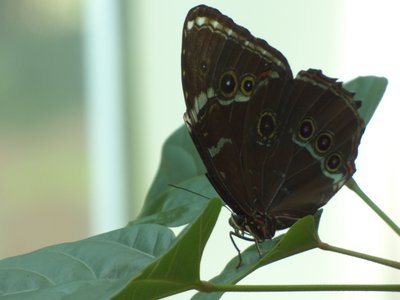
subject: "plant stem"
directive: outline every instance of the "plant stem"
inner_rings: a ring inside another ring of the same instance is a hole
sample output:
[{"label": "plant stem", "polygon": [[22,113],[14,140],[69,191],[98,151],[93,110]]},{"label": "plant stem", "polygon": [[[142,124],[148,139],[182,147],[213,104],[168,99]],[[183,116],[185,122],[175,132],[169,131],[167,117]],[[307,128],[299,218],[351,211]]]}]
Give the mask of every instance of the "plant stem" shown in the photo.
[{"label": "plant stem", "polygon": [[346,186],[358,195],[375,213],[379,215],[379,217],[385,221],[388,226],[391,227],[400,237],[400,228],[372,201],[361,189],[353,178],[351,178],[346,184]]},{"label": "plant stem", "polygon": [[398,292],[400,291],[400,284],[371,284],[367,285],[355,284],[328,284],[320,285],[322,284],[300,285],[224,285],[214,284],[210,282],[206,282],[202,281],[200,285],[196,287],[197,290],[205,292],[292,292],[315,291],[375,291]]},{"label": "plant stem", "polygon": [[384,265],[398,269],[400,269],[400,262],[398,262],[378,257],[369,255],[362,253],[345,249],[343,248],[336,247],[323,242],[319,242],[318,247],[319,248],[323,250],[325,250],[339,253],[351,256],[356,257]]}]

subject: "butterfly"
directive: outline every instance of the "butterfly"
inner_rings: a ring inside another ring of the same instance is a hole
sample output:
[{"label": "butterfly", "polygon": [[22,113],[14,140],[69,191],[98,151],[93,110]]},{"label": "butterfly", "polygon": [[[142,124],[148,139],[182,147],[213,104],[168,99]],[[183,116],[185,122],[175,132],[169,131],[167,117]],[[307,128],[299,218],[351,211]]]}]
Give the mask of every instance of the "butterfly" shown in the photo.
[{"label": "butterfly", "polygon": [[361,102],[353,99],[354,94],[344,89],[341,83],[322,74],[320,70],[311,69],[299,72],[294,79],[289,65],[284,55],[263,40],[255,37],[246,29],[238,25],[214,8],[201,5],[190,10],[184,22],[181,60],[183,90],[187,109],[184,115],[184,119],[194,143],[207,170],[207,177],[224,202],[232,209],[232,215],[229,221],[234,230],[229,234],[245,239],[254,241],[260,254],[258,243],[273,237],[276,231],[287,228],[306,215],[312,215],[330,199],[354,174],[358,147],[365,125],[358,112]]}]

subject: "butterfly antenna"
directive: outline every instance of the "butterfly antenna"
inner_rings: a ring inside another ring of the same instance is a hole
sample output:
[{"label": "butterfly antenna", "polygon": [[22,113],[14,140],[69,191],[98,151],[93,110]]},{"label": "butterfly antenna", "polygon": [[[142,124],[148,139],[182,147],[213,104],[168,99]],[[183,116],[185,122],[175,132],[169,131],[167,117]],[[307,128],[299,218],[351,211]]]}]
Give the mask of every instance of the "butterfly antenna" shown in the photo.
[{"label": "butterfly antenna", "polygon": [[[211,198],[212,197],[208,197],[201,194],[188,189],[183,187],[172,184],[167,184],[170,186],[178,189],[183,190],[196,195],[201,197],[207,199],[207,200]],[[224,207],[231,213],[233,213],[233,211],[229,206],[224,203],[223,202],[223,207]]]},{"label": "butterfly antenna", "polygon": [[170,186],[178,189],[183,190],[196,195],[206,199],[207,199],[207,200],[211,198],[206,196],[205,196],[201,194],[188,189],[180,186],[177,186],[173,184],[167,184]]}]

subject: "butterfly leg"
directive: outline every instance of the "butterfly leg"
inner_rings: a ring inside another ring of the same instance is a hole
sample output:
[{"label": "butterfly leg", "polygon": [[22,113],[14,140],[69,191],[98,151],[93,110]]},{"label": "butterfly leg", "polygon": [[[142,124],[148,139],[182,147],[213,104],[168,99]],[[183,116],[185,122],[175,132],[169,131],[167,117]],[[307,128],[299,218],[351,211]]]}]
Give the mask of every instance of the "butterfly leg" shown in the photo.
[{"label": "butterfly leg", "polygon": [[236,244],[233,238],[233,236],[235,236],[241,239],[248,241],[255,242],[256,248],[259,254],[259,258],[263,257],[262,256],[262,252],[261,249],[259,245],[260,242],[257,239],[253,238],[249,238],[243,235],[244,234],[236,231],[231,231],[229,234],[231,241],[238,253],[238,256],[239,260],[237,265],[236,268],[237,269],[241,266],[242,260],[241,252],[237,245]]},{"label": "butterfly leg", "polygon": [[259,255],[259,259],[261,259],[262,255],[262,253],[259,243],[260,242],[256,239],[254,239],[254,240],[256,247],[257,250]]},{"label": "butterfly leg", "polygon": [[247,226],[246,225],[246,229],[250,234],[253,238],[247,238],[243,236],[242,238],[249,241],[253,241],[255,243],[256,247],[257,250],[259,254],[259,258],[263,257],[262,256],[262,252],[259,244],[260,242],[257,238],[255,234],[251,231],[251,227]]},{"label": "butterfly leg", "polygon": [[241,266],[242,260],[241,252],[237,245],[236,244],[233,238],[233,236],[235,236],[241,238],[243,237],[235,231],[230,231],[229,235],[233,245],[237,251],[238,253],[238,258],[239,260],[237,266],[236,264],[236,269],[237,269]]}]

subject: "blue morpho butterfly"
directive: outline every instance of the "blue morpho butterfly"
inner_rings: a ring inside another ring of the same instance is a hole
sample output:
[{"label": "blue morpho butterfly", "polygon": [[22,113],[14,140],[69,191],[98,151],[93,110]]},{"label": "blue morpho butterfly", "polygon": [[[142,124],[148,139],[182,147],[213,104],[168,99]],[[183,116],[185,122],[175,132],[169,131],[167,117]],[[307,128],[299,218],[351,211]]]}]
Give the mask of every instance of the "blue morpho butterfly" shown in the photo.
[{"label": "blue morpho butterfly", "polygon": [[302,71],[294,78],[286,58],[264,40],[253,37],[248,30],[238,25],[215,9],[201,5],[190,10],[184,23],[182,49],[182,82],[187,109],[184,118],[190,134],[207,170],[207,177],[222,199],[233,211],[229,222],[234,229],[230,234],[255,242],[259,251],[258,243],[273,237],[276,230],[288,228],[302,217],[313,214],[331,198],[354,174],[357,150],[365,125],[357,111],[362,103],[353,99],[353,94],[342,88],[342,84],[323,75],[321,71],[312,69]]}]

